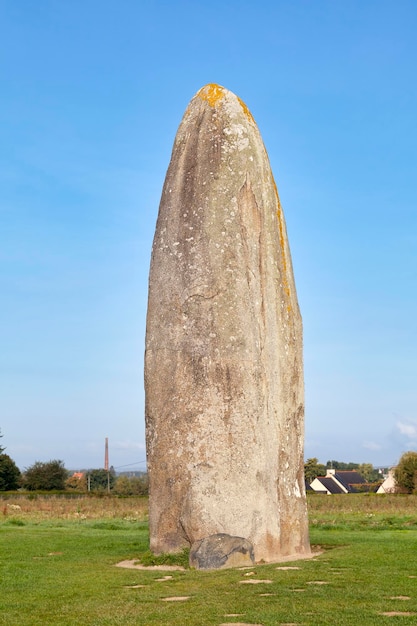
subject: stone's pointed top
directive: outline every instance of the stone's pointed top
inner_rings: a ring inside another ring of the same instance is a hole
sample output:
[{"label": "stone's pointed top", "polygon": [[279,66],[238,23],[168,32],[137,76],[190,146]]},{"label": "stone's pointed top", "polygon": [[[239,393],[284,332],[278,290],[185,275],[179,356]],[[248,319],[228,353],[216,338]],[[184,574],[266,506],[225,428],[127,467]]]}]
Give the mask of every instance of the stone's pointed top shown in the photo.
[{"label": "stone's pointed top", "polygon": [[218,102],[223,99],[226,94],[228,90],[221,86],[213,83],[210,83],[201,88],[196,94],[203,100],[207,101],[211,105],[209,106],[215,107]]},{"label": "stone's pointed top", "polygon": [[224,99],[228,97],[237,103],[243,111],[249,121],[256,125],[256,123],[250,111],[244,102],[232,92],[225,88],[215,83],[209,83],[199,90],[196,95],[204,101],[208,102],[209,105],[214,108]]}]

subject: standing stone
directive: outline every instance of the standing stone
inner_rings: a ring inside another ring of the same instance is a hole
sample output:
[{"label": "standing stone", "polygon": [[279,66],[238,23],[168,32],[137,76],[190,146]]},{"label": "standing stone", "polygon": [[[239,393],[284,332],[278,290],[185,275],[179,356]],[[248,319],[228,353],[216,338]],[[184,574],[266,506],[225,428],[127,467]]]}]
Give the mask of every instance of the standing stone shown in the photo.
[{"label": "standing stone", "polygon": [[190,102],[177,133],[161,199],[151,260],[146,338],[145,372],[147,457],[150,485],[150,545],[152,552],[175,552],[213,534],[224,533],[251,541],[256,560],[273,561],[285,556],[305,556],[310,553],[303,469],[304,403],[302,348],[302,328],[283,213],[267,155],[257,125],[245,104],[227,89],[211,83],[200,90]]}]

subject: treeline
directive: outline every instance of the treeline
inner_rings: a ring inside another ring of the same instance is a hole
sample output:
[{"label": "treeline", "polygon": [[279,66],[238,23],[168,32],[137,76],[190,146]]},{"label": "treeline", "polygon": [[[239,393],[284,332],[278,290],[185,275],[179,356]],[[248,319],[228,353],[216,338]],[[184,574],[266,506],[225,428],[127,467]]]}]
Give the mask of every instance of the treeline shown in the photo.
[{"label": "treeline", "polygon": [[[102,469],[92,469],[81,472],[70,473],[66,468],[62,460],[52,460],[48,462],[36,462],[22,473],[10,456],[5,453],[5,448],[0,445],[0,492],[22,490],[31,492],[36,491],[63,491],[83,493],[111,493],[121,496],[140,496],[148,494],[148,477],[145,472],[134,475],[123,474],[117,475],[113,467],[109,471]],[[317,458],[313,457],[306,460],[304,467],[306,483],[310,484],[316,477],[326,475],[327,469],[344,470],[356,470],[369,483],[382,482],[382,477],[379,471],[370,464],[347,463],[329,459],[326,464],[319,463]],[[394,471],[397,493],[417,493],[417,452],[410,451],[403,454]]]},{"label": "treeline", "polygon": [[70,472],[66,469],[63,460],[53,460],[46,462],[37,461],[23,472],[21,472],[11,457],[5,453],[5,448],[0,445],[0,492],[21,490],[30,492],[39,491],[63,491],[85,493],[91,492],[98,493],[111,493],[122,496],[137,495],[148,495],[148,478],[146,473],[130,476],[123,474],[117,475],[112,467],[109,471],[102,469],[92,469],[81,472]]},{"label": "treeline", "polygon": [[137,495],[148,495],[148,479],[146,473],[135,476],[117,475],[112,467],[109,471],[102,469],[93,469],[82,472],[70,473],[65,467],[62,460],[52,460],[48,462],[36,462],[22,473],[17,469],[9,481],[2,469],[2,461],[0,457],[0,491],[21,490],[30,492],[39,491],[65,491],[83,493],[111,493],[122,496]]},{"label": "treeline", "polygon": [[110,470],[98,469],[89,470],[81,473],[77,472],[68,478],[65,483],[66,489],[75,492],[89,492],[112,493],[121,496],[131,496],[136,495],[140,496],[148,494],[148,477],[146,473],[141,473],[138,475],[131,476],[124,474],[116,475],[114,469],[110,467]]}]

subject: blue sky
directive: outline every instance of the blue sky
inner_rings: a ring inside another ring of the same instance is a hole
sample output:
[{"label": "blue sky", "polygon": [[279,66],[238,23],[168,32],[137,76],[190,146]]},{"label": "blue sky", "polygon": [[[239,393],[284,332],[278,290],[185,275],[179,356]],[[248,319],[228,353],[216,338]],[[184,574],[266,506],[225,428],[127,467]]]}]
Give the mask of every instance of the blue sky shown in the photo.
[{"label": "blue sky", "polygon": [[303,317],[306,399],[306,456],[383,465],[395,463],[403,451],[417,448],[417,177],[417,6],[414,1],[358,0],[219,1],[83,0],[0,0],[0,292],[0,426],[7,452],[23,470],[37,460],[63,459],[69,469],[103,466],[105,437],[109,437],[110,461],[116,468],[145,468],[143,362],[149,260],[159,201],[175,133],[189,100],[205,83],[216,82],[230,89],[246,102],[257,122],[267,148],[286,217],[299,300]]}]

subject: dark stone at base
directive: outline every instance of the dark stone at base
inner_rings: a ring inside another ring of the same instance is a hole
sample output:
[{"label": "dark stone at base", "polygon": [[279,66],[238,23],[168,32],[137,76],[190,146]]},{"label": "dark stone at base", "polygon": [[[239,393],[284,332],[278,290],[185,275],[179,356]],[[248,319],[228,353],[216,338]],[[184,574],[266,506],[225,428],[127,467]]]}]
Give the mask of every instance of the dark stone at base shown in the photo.
[{"label": "dark stone at base", "polygon": [[189,561],[191,567],[198,569],[214,569],[243,566],[252,566],[255,560],[253,546],[251,542],[244,538],[233,536],[223,533],[218,533],[202,539],[194,543],[191,547]]}]

